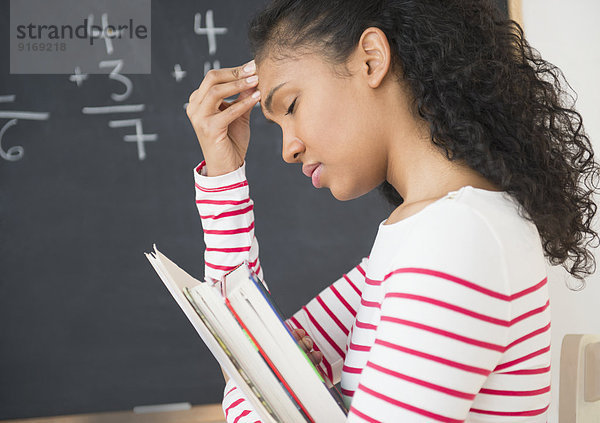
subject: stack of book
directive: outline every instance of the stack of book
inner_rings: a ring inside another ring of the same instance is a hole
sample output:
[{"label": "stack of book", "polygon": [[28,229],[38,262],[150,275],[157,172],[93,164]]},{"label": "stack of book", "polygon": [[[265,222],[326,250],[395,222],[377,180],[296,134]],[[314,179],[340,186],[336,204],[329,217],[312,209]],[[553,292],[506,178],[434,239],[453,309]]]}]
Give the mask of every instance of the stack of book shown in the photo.
[{"label": "stack of book", "polygon": [[312,362],[292,333],[265,287],[247,263],[243,263],[225,276],[224,280],[215,283],[198,281],[181,269],[153,246],[155,251],[145,254],[167,288],[221,366],[234,381],[264,422],[323,422],[332,423],[345,421],[348,412],[340,393]]}]

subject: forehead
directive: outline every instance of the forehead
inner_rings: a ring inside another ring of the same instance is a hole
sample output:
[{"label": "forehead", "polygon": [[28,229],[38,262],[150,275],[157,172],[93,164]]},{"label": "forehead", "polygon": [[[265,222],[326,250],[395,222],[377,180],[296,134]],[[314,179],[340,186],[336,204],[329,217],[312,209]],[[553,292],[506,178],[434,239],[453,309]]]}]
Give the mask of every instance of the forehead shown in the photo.
[{"label": "forehead", "polygon": [[268,57],[258,63],[256,72],[259,78],[258,87],[261,93],[265,94],[274,87],[284,82],[291,81],[300,81],[313,79],[317,77],[326,77],[333,76],[329,65],[324,62],[318,55],[312,54],[304,54],[297,57],[281,59],[273,59]]},{"label": "forehead", "polygon": [[289,87],[300,88],[310,85],[316,85],[323,84],[325,79],[335,77],[329,64],[325,63],[323,59],[315,54],[302,54],[297,57],[280,59],[273,59],[268,57],[257,63],[258,89],[261,93],[261,105],[264,114],[265,108],[269,111],[273,98],[277,97],[276,93],[280,88],[284,89]]},{"label": "forehead", "polygon": [[301,59],[292,59],[274,60],[270,58],[267,58],[257,63],[256,73],[259,78],[259,82],[258,86],[262,93],[268,88],[269,89],[281,82],[292,74],[296,66],[293,66]]}]

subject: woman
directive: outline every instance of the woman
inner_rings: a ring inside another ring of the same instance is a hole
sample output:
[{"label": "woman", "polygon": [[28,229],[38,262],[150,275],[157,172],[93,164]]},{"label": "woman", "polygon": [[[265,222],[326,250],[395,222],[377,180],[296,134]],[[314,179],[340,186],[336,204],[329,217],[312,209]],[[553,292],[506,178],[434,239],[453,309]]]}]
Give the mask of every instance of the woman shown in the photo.
[{"label": "woman", "polygon": [[[347,421],[546,422],[550,396],[550,316],[545,257],[553,264],[563,264],[577,280],[592,272],[595,264],[587,245],[599,236],[590,226],[597,207],[591,199],[598,170],[589,141],[582,128],[580,114],[564,105],[556,68],[540,58],[523,37],[522,29],[514,22],[503,20],[490,2],[478,0],[394,0],[366,1],[275,0],[252,21],[249,34],[256,60],[238,68],[211,71],[190,98],[187,110],[206,160],[195,170],[197,201],[204,229],[206,276],[215,279],[246,259],[262,278],[244,161],[250,135],[249,114],[258,101],[265,116],[282,127],[284,161],[300,164],[316,188],[327,187],[338,200],[354,199],[379,186],[397,208],[382,223],[369,256],[287,320],[314,350],[312,356],[334,384],[339,382],[350,410]],[[228,421],[254,422],[258,418],[230,379],[226,385],[223,406]],[[234,103],[223,100],[239,93]]]}]

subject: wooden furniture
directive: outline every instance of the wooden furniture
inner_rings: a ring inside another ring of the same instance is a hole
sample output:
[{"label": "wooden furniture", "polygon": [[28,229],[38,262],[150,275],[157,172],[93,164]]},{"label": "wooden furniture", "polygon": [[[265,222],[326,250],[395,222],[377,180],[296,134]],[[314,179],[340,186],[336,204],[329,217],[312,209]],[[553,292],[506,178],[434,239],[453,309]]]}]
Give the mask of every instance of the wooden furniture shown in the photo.
[{"label": "wooden furniture", "polygon": [[194,406],[187,410],[162,412],[140,413],[134,413],[133,411],[111,412],[96,413],[48,417],[8,420],[2,420],[1,423],[224,423],[225,419],[220,404],[213,404],[209,405]]},{"label": "wooden furniture", "polygon": [[523,27],[522,9],[521,0],[508,0],[508,8],[510,20],[511,19],[515,21],[522,27]]},{"label": "wooden furniture", "polygon": [[559,423],[600,423],[600,335],[582,334],[567,334],[563,339],[560,358],[559,407]]}]

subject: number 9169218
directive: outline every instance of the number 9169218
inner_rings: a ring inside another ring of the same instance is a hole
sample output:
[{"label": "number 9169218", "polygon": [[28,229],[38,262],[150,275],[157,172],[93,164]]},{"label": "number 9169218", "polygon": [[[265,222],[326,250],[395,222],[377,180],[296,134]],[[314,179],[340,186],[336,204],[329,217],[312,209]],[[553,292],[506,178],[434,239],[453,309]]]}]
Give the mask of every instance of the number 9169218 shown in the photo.
[{"label": "number 9169218", "polygon": [[62,42],[25,42],[27,43],[19,42],[17,46],[18,51],[40,51],[44,52],[61,51],[66,51],[67,49],[66,43]]}]

